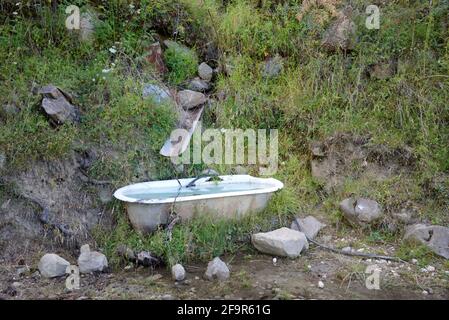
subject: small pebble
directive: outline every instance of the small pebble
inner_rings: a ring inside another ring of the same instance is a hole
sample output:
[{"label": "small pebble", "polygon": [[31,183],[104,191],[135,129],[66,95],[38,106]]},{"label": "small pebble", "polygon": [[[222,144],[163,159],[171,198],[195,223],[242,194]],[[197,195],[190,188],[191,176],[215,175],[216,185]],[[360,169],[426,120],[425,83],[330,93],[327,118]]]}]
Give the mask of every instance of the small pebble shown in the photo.
[{"label": "small pebble", "polygon": [[430,266],[426,266],[428,267],[426,268],[428,272],[434,272],[436,270],[435,267],[428,265]]},{"label": "small pebble", "polygon": [[277,258],[273,258],[272,261],[274,266],[276,266],[277,260]]},{"label": "small pebble", "polygon": [[324,287],[324,283],[321,281],[318,282],[318,287],[321,289],[325,288]]}]

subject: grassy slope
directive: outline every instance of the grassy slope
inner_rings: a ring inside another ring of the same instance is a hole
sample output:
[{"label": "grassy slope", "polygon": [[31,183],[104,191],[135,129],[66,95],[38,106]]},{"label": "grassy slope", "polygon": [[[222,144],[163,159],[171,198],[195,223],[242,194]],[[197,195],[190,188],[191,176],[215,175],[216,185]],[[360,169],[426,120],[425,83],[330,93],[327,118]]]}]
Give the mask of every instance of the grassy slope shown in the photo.
[{"label": "grassy slope", "polygon": [[[216,106],[217,114],[205,116],[209,126],[251,128],[281,128],[280,153],[281,168],[276,176],[286,183],[287,189],[276,197],[266,212],[237,224],[233,222],[212,223],[206,219],[175,227],[172,241],[168,242],[163,231],[151,237],[141,237],[133,232],[124,218],[122,207],[114,202],[119,227],[112,233],[97,231],[99,240],[111,255],[117,244],[125,242],[137,249],[146,249],[165,256],[170,263],[197,258],[207,259],[224,252],[233,252],[245,245],[250,232],[288,224],[292,215],[309,211],[320,203],[323,212],[336,224],[340,219],[336,204],[346,194],[370,195],[385,205],[413,200],[422,204],[421,216],[435,223],[448,224],[448,183],[441,183],[441,193],[428,198],[420,186],[429,178],[449,170],[449,107],[449,48],[447,25],[448,1],[438,1],[431,7],[418,1],[390,1],[381,8],[381,30],[367,30],[364,26],[365,1],[351,1],[363,16],[357,20],[358,40],[355,50],[349,54],[327,54],[320,47],[320,36],[330,22],[330,14],[320,8],[311,8],[300,24],[295,18],[302,1],[229,1],[224,7],[220,0],[164,0],[155,5],[142,0],[139,13],[124,2],[111,1],[102,8],[97,6],[102,21],[92,44],[82,44],[64,29],[62,5],[54,15],[46,8],[32,19],[24,9],[15,18],[11,13],[0,28],[0,105],[15,103],[22,111],[15,117],[2,117],[0,129],[0,149],[7,154],[9,168],[25,168],[38,159],[56,159],[64,156],[69,150],[107,145],[118,152],[118,158],[106,158],[94,165],[91,174],[99,178],[112,178],[119,184],[129,183],[135,175],[139,163],[155,163],[154,179],[175,175],[167,161],[154,155],[167,135],[173,123],[170,109],[140,99],[140,84],[151,79],[150,72],[142,72],[144,47],[152,41],[155,30],[177,31],[178,40],[197,47],[208,38],[217,42],[223,55],[235,67],[232,76],[219,76],[217,89],[226,91],[227,99]],[[371,134],[375,143],[396,147],[409,146],[419,162],[419,168],[410,181],[387,180],[381,183],[347,182],[343,191],[322,197],[319,186],[309,175],[307,143],[336,133]],[[52,83],[77,94],[76,100],[85,116],[80,126],[65,125],[55,131],[35,107],[39,97],[31,95],[32,87]],[[362,78],[366,66],[394,55],[400,56],[399,72],[392,79],[376,81]],[[266,80],[261,77],[259,66],[265,58],[277,53],[285,57],[285,70],[279,79]],[[382,231],[364,233],[369,240],[394,241],[394,237]],[[102,70],[115,63],[112,73],[103,74]],[[113,45],[119,50],[115,55],[107,50]],[[178,19],[171,19],[173,12],[181,12]],[[411,93],[403,93],[404,83]],[[199,168],[188,168],[191,173]]]}]

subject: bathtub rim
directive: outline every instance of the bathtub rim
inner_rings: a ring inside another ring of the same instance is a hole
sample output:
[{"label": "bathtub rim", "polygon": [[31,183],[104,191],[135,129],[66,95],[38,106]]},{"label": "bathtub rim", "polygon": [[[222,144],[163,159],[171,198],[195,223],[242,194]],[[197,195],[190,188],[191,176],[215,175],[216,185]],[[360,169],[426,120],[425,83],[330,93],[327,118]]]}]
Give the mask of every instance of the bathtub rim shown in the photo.
[{"label": "bathtub rim", "polygon": [[[190,201],[209,199],[215,198],[232,197],[243,195],[259,194],[268,193],[273,193],[283,188],[284,184],[279,180],[272,178],[263,178],[253,177],[249,175],[223,175],[219,176],[223,180],[221,183],[249,182],[250,183],[266,185],[268,187],[259,189],[240,191],[215,193],[211,194],[187,196],[181,196],[176,198],[176,203]],[[175,199],[174,197],[162,199],[153,199],[145,200],[132,198],[125,195],[125,192],[136,188],[146,186],[156,188],[159,186],[170,187],[176,187],[180,185],[176,179],[170,180],[163,180],[144,182],[129,185],[118,189],[113,194],[116,199],[129,203],[138,204],[158,204],[173,203]],[[199,179],[196,183],[198,185],[206,185],[213,184],[216,182],[206,182],[208,177]],[[179,179],[179,181],[183,187],[196,178],[185,178],[183,179]]]}]

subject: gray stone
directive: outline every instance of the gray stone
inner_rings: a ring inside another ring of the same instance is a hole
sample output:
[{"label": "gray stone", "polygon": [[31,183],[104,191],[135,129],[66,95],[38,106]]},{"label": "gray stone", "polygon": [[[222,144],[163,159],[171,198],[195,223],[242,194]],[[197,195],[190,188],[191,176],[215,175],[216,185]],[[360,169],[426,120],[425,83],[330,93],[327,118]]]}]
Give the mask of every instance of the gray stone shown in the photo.
[{"label": "gray stone", "polygon": [[188,89],[193,91],[204,92],[208,91],[210,89],[210,85],[209,82],[206,81],[199,78],[195,78],[189,82]]},{"label": "gray stone", "polygon": [[207,269],[205,273],[205,278],[212,281],[213,280],[217,279],[221,281],[223,281],[227,280],[230,276],[230,271],[228,267],[225,262],[223,262],[218,256],[208,263]]},{"label": "gray stone", "polygon": [[341,251],[345,253],[349,253],[353,252],[353,248],[349,246],[343,248],[342,249]]},{"label": "gray stone", "polygon": [[404,239],[406,241],[418,243],[423,244],[433,251],[435,253],[449,260],[449,228],[441,226],[435,225],[428,226],[423,224],[415,224],[408,227],[405,232]]},{"label": "gray stone", "polygon": [[95,251],[91,251],[89,246],[90,245],[86,244],[81,247],[81,253],[78,259],[78,263],[79,267],[81,273],[102,272],[106,270],[108,266],[108,262],[106,256],[99,252]]},{"label": "gray stone", "polygon": [[68,122],[78,122],[79,118],[78,114],[74,106],[69,103],[64,97],[60,97],[56,99],[52,99],[44,98],[42,102],[42,106],[48,116],[58,124],[62,124]]},{"label": "gray stone", "polygon": [[281,56],[277,55],[272,58],[268,59],[263,66],[262,75],[265,78],[274,78],[276,77],[282,72],[283,68],[283,60]]},{"label": "gray stone", "polygon": [[70,263],[56,254],[45,254],[40,260],[38,267],[40,273],[43,277],[50,278],[62,276],[66,273],[66,270]]},{"label": "gray stone", "polygon": [[142,251],[137,254],[137,262],[145,267],[155,266],[160,264],[161,262],[160,258],[151,254],[150,252],[146,251]]},{"label": "gray stone", "polygon": [[186,273],[185,269],[184,268],[181,264],[175,264],[171,269],[172,276],[173,280],[178,281],[182,281],[185,279]]},{"label": "gray stone", "polygon": [[186,110],[194,108],[203,104],[207,101],[206,96],[202,93],[190,90],[183,90],[179,92],[178,93],[178,101],[180,106]]},{"label": "gray stone", "polygon": [[[290,228],[304,233],[307,237],[309,239],[314,239],[317,235],[320,230],[326,226],[327,225],[323,224],[314,217],[312,216],[308,216],[304,219],[300,218],[295,218],[295,221],[293,221]],[[298,230],[298,226],[299,224],[299,228]]]},{"label": "gray stone", "polygon": [[159,104],[162,103],[170,103],[173,101],[169,89],[159,85],[153,84],[145,84],[143,88],[142,94],[143,98],[149,98],[153,99],[153,101]]},{"label": "gray stone", "polygon": [[213,70],[209,65],[204,62],[198,66],[198,74],[202,80],[211,81],[213,76]]},{"label": "gray stone", "polygon": [[323,37],[322,42],[323,47],[330,51],[335,51],[344,50],[342,51],[351,50],[354,48],[356,33],[356,25],[351,19],[349,14],[342,14],[329,28],[325,33]]},{"label": "gray stone", "polygon": [[373,222],[379,219],[384,215],[379,205],[376,201],[368,199],[362,198],[353,199],[355,198],[349,198],[344,200],[340,203],[340,207],[346,219],[352,223],[364,226]]},{"label": "gray stone", "polygon": [[0,153],[0,171],[4,169],[6,165],[6,157],[1,151]]},{"label": "gray stone", "polygon": [[279,256],[293,258],[300,256],[300,253],[308,248],[308,242],[304,233],[284,227],[270,232],[253,234],[251,239],[253,244],[256,249],[264,253]]}]

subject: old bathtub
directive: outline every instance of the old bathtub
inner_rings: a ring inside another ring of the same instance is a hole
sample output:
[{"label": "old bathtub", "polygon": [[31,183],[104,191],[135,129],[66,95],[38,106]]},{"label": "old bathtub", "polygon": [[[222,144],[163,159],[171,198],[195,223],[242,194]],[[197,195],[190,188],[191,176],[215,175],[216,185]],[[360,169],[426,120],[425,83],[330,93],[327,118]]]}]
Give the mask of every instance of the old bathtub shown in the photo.
[{"label": "old bathtub", "polygon": [[273,178],[258,178],[247,175],[234,175],[232,176],[219,176],[220,181],[211,181],[210,177],[157,181],[133,184],[119,189],[114,193],[114,197],[126,203],[126,207],[129,218],[134,228],[144,233],[148,233],[155,230],[161,225],[167,224],[171,209],[184,221],[201,214],[208,213],[218,217],[240,217],[252,212],[256,212],[264,209],[274,192],[283,188],[283,183]]}]

